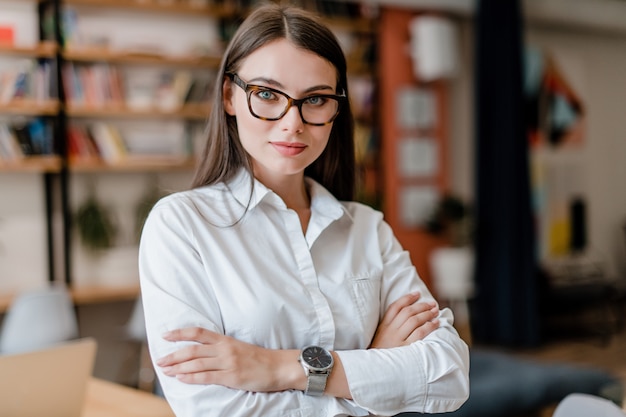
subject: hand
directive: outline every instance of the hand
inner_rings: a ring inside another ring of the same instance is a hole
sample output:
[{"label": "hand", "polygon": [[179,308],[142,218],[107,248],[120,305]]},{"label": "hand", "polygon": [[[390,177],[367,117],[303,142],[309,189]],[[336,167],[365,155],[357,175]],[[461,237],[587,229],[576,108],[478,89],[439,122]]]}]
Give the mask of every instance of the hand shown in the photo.
[{"label": "hand", "polygon": [[[183,382],[191,384],[215,384],[237,389],[258,392],[264,392],[284,390],[290,388],[284,385],[290,380],[284,375],[279,375],[280,364],[285,363],[285,358],[279,355],[289,354],[289,351],[283,351],[271,350],[236,340],[236,339],[201,328],[185,328],[169,332],[164,335],[164,339],[174,342],[181,341],[192,341],[198,343],[184,348],[156,360],[156,364],[161,367],[165,375],[176,377]],[[294,352],[292,362],[296,363],[297,352]]]},{"label": "hand", "polygon": [[422,294],[417,293],[413,293],[401,297],[390,305],[377,329],[372,342],[369,348],[387,348],[403,346],[424,338],[433,331],[439,327],[439,319],[438,321],[439,310],[435,302],[417,302]]}]

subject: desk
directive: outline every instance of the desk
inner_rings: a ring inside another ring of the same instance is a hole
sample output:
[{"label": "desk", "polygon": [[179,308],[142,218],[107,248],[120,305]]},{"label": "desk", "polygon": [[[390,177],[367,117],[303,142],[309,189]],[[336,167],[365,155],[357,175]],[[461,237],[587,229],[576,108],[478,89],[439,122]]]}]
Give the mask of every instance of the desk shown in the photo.
[{"label": "desk", "polygon": [[173,417],[175,416],[166,400],[162,398],[149,393],[100,379],[92,378],[89,383],[87,389],[84,409],[82,417]]}]

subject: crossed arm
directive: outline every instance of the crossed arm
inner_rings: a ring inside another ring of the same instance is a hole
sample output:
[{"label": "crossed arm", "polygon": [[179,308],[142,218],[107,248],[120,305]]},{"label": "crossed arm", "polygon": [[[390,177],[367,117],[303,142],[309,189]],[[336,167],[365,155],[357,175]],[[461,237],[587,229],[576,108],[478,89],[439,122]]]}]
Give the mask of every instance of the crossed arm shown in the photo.
[{"label": "crossed arm", "polygon": [[[240,341],[231,337],[200,328],[194,327],[171,331],[162,336],[169,341],[192,341],[198,343],[184,348],[156,360],[156,364],[161,367],[165,375],[175,377],[183,382],[191,384],[215,384],[231,388],[255,392],[274,392],[292,389],[304,390],[306,386],[306,377],[298,360],[300,351],[295,349],[280,350],[268,349]],[[378,327],[370,346],[371,350],[405,346],[422,339],[439,327],[439,310],[435,302],[420,302],[420,293],[411,293],[400,298],[390,305]],[[333,351],[335,365],[329,377],[325,394],[339,398],[352,399],[340,357]]]}]

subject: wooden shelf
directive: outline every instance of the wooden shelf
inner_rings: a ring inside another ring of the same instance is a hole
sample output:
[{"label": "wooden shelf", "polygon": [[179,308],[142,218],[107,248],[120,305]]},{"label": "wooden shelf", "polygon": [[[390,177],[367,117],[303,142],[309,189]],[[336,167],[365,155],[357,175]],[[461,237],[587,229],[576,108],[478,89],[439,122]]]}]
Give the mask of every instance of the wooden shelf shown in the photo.
[{"label": "wooden shelf", "polygon": [[154,0],[64,0],[64,4],[75,6],[91,6],[147,11],[165,13],[188,14],[203,16],[224,17],[232,15],[234,11],[230,8],[223,6],[214,5],[200,6],[195,6],[190,3],[174,2],[158,2]]},{"label": "wooden shelf", "polygon": [[140,294],[140,289],[139,285],[131,285],[127,286],[93,286],[74,288],[71,289],[71,294],[74,304],[78,306],[101,303],[125,301],[131,301],[136,299]]},{"label": "wooden shelf", "polygon": [[71,171],[79,173],[98,172],[131,172],[164,171],[187,170],[194,169],[196,162],[195,158],[189,157],[167,156],[129,156],[123,160],[115,163],[109,163],[97,158],[89,158],[71,159],[69,163],[69,167]]},{"label": "wooden shelf", "polygon": [[43,100],[45,101],[29,99],[15,99],[5,103],[0,103],[0,114],[24,115],[27,116],[54,116],[58,114],[60,108],[60,104],[58,100]]},{"label": "wooden shelf", "polygon": [[191,55],[183,56],[174,56],[155,53],[128,51],[118,51],[103,47],[84,46],[86,47],[70,47],[63,52],[63,58],[68,61],[81,62],[103,62],[121,64],[134,64],[157,65],[203,68],[218,68],[221,60],[221,56],[195,56]]},{"label": "wooden shelf", "polygon": [[128,118],[132,119],[143,118],[157,118],[161,119],[165,118],[195,120],[202,121],[208,119],[210,111],[209,105],[189,104],[177,110],[168,111],[156,108],[141,109],[133,109],[123,105],[114,106],[112,105],[107,105],[100,107],[75,105],[69,104],[66,109],[68,116],[73,117],[115,118]]},{"label": "wooden shelf", "polygon": [[49,41],[45,41],[31,47],[12,46],[4,45],[0,44],[0,55],[13,55],[30,57],[49,58],[54,58],[58,49],[58,45],[54,42]]},{"label": "wooden shelf", "polygon": [[51,155],[53,156],[29,156],[19,160],[11,161],[0,160],[0,173],[53,173],[61,171],[61,160],[59,156]]},{"label": "wooden shelf", "polygon": [[[126,286],[90,286],[76,288],[72,288],[70,292],[73,302],[76,306],[104,303],[127,301],[134,301],[140,294],[140,289],[139,285],[128,285]],[[16,294],[0,294],[0,313],[6,312],[9,308]]]}]

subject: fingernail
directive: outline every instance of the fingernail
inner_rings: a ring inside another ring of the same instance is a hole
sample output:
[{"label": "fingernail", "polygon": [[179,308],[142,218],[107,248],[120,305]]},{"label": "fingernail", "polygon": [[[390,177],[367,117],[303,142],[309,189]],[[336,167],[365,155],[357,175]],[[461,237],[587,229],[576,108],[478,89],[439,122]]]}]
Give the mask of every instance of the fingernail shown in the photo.
[{"label": "fingernail", "polygon": [[171,338],[172,334],[172,331],[167,331],[163,333],[162,336],[163,339],[167,339]]}]

